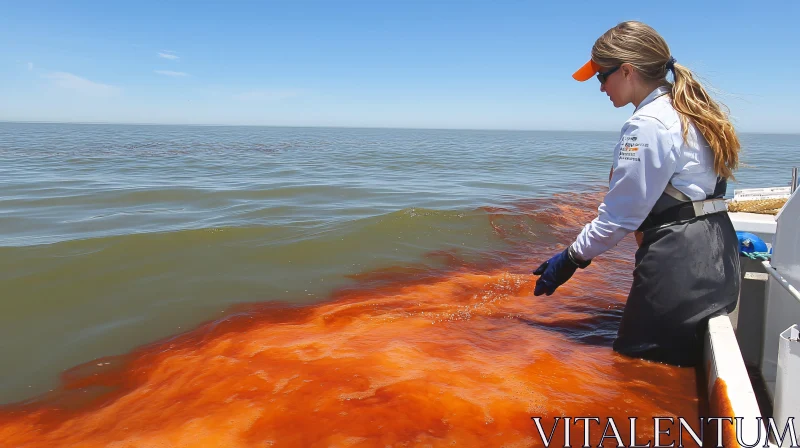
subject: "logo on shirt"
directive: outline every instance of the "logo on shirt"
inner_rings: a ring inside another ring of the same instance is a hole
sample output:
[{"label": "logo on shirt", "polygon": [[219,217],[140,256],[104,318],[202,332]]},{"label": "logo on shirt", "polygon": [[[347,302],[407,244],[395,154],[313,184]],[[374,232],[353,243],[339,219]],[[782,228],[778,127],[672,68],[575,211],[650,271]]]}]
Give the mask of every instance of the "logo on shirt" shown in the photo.
[{"label": "logo on shirt", "polygon": [[624,141],[621,145],[624,149],[631,150],[635,150],[639,148],[640,147],[645,147],[645,148],[649,147],[649,143],[640,143],[631,141],[634,137],[629,141]]},{"label": "logo on shirt", "polygon": [[648,147],[648,143],[639,143],[636,136],[623,136],[620,142],[620,147],[619,160],[626,160],[638,162],[640,161],[637,151],[642,147]]}]

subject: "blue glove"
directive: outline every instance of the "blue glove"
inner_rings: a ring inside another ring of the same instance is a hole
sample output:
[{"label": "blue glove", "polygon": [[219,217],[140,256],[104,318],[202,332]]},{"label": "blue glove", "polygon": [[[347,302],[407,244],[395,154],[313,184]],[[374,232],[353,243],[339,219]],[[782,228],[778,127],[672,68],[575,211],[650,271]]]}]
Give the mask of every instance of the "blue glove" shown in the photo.
[{"label": "blue glove", "polygon": [[590,261],[581,262],[570,251],[571,248],[567,248],[562,252],[554,256],[537,268],[532,274],[542,276],[537,280],[534,292],[535,297],[543,294],[550,295],[560,286],[569,280],[578,267],[584,268],[590,264]]}]

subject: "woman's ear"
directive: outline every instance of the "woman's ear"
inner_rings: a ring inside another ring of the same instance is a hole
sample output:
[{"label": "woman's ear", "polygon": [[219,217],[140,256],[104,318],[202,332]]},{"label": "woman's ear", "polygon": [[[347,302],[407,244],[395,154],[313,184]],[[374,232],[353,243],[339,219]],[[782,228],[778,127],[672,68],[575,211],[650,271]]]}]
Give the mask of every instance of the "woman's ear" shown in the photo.
[{"label": "woman's ear", "polygon": [[632,65],[628,63],[623,63],[620,68],[626,80],[631,80],[633,76],[634,71],[635,71]]}]

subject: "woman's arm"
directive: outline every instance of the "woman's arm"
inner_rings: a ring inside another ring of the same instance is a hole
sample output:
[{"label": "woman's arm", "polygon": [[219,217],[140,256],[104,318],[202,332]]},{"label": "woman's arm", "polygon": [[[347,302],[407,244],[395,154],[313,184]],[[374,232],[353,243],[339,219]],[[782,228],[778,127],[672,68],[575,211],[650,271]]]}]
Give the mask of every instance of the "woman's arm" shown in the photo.
[{"label": "woman's arm", "polygon": [[627,234],[636,230],[649,213],[655,203],[664,191],[675,170],[678,156],[677,149],[673,143],[668,129],[656,118],[644,115],[635,115],[623,127],[622,136],[615,150],[615,158],[609,185],[609,190],[598,210],[598,217],[586,225],[571,247],[579,260],[590,260],[618,244]]}]

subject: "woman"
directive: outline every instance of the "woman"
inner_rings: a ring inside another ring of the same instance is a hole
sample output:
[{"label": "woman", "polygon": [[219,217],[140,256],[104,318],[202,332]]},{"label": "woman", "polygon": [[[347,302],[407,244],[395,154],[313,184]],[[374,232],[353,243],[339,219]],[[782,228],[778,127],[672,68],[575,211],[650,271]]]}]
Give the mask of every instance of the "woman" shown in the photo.
[{"label": "woman", "polygon": [[[636,253],[632,285],[613,350],[623,354],[678,365],[697,365],[702,358],[703,338],[709,317],[719,313],[732,311],[737,301],[739,285],[738,241],[723,201],[727,179],[737,167],[740,144],[727,115],[695,79],[689,69],[676,63],[665,41],[654,29],[640,22],[628,21],[611,28],[594,43],[591,60],[572,75],[577,81],[585,81],[596,75],[602,92],[607,94],[616,108],[632,104],[637,108],[622,128],[620,140],[616,145],[608,192],[599,208],[598,217],[585,227],[572,245],[540,266],[533,274],[539,275],[534,295],[551,294],[578,269],[588,266],[591,260],[614,246],[627,234],[636,231],[639,248]],[[674,82],[666,80],[671,71]]]}]

